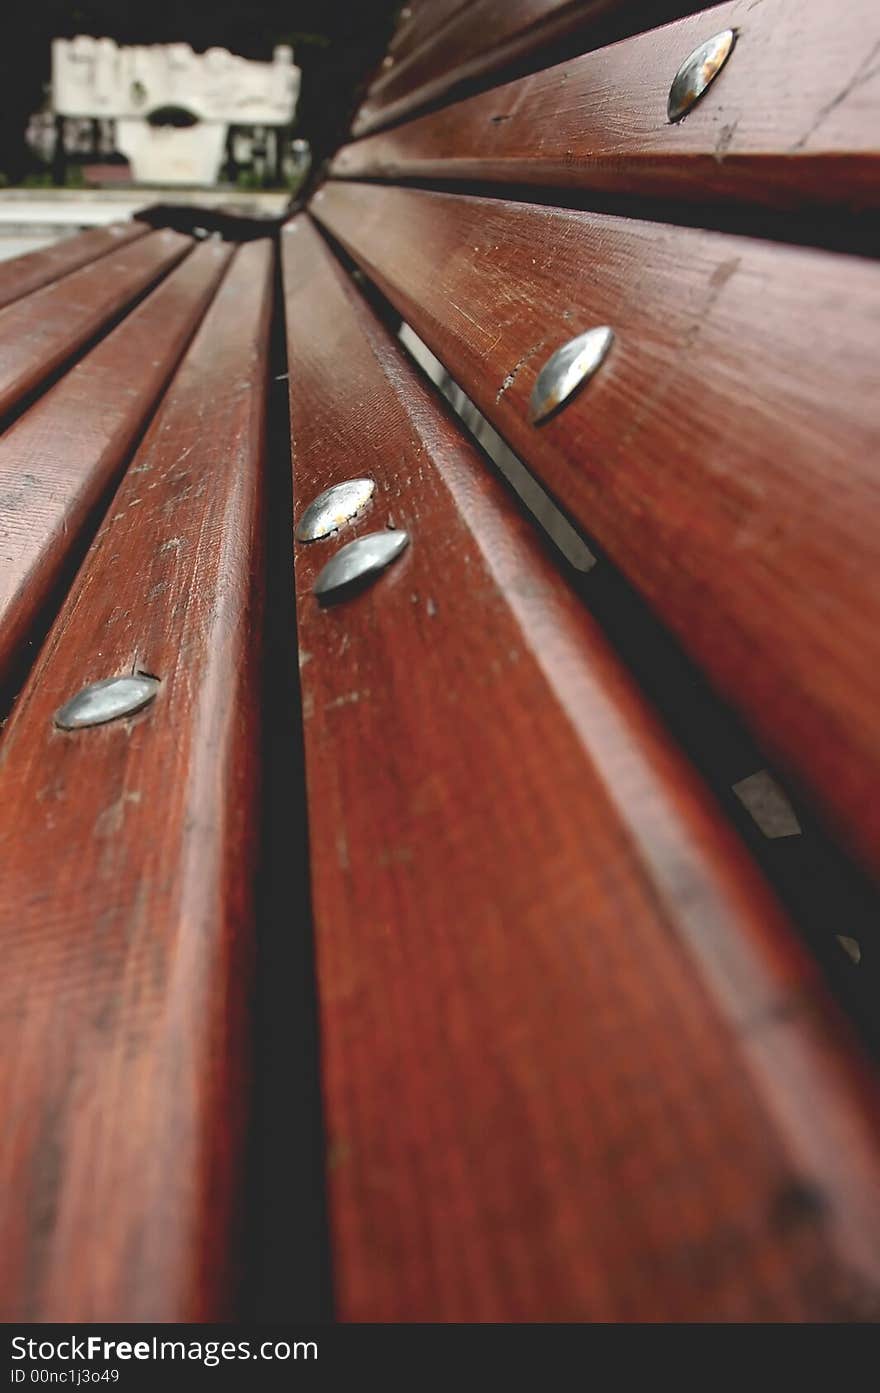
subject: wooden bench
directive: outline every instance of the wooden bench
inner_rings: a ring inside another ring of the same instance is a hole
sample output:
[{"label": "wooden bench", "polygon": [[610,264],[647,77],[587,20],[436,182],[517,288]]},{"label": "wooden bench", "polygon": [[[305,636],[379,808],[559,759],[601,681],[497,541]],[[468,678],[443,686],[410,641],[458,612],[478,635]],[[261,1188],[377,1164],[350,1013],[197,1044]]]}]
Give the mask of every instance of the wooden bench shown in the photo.
[{"label": "wooden bench", "polygon": [[[2,946],[0,1218],[2,1312],[8,1320],[165,1320],[329,1316],[321,1283],[330,1265],[333,1315],[347,1321],[875,1320],[880,1314],[880,1099],[875,1058],[880,745],[878,268],[871,254],[880,162],[879,18],[868,1],[663,6],[667,26],[649,33],[649,7],[585,2],[411,3],[327,179],[272,237],[194,239],[174,215],[74,239],[0,268],[0,602]],[[511,486],[400,342],[402,319],[519,458],[524,492],[546,489],[542,510],[587,539],[579,572],[551,545]],[[684,119],[667,119],[675,70],[700,44],[731,29],[727,60]],[[564,397],[556,351],[591,331],[592,370]],[[288,388],[293,493],[276,405]],[[783,809],[769,834],[755,788]]]}]

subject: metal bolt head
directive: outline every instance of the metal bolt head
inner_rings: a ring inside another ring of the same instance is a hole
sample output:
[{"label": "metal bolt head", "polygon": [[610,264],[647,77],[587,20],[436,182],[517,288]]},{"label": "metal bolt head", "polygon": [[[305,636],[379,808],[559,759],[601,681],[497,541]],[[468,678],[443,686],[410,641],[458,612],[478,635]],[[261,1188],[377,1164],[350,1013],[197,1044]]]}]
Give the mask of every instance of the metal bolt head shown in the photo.
[{"label": "metal bolt head", "polygon": [[85,687],[55,713],[54,722],[59,729],[74,730],[94,726],[136,713],[151,702],[155,696],[160,684],[158,679],[140,674],[127,674],[98,681]]},{"label": "metal bolt head", "polygon": [[736,30],[728,29],[718,33],[696,48],[684,61],[675,75],[669,93],[667,107],[667,118],[670,123],[676,122],[692,108],[716,77],[732,52],[736,38]]},{"label": "metal bolt head", "polygon": [[855,965],[859,965],[862,957],[861,948],[858,940],[850,936],[842,935],[836,935],[837,940],[843,950]]},{"label": "metal bolt head", "polygon": [[295,528],[295,536],[298,541],[309,542],[326,537],[354,518],[366,505],[375,490],[375,482],[367,478],[358,478],[334,485],[320,493],[304,510]]},{"label": "metal bolt head", "polygon": [[409,544],[409,534],[402,530],[385,530],[364,535],[343,546],[327,563],[320,573],[314,587],[314,593],[322,604],[330,603],[375,578],[403,552]]},{"label": "metal bolt head", "polygon": [[555,351],[538,374],[530,399],[529,412],[532,424],[536,424],[549,416],[568,400],[577,389],[592,377],[604,360],[613,342],[614,334],[609,326],[598,326],[574,338]]}]

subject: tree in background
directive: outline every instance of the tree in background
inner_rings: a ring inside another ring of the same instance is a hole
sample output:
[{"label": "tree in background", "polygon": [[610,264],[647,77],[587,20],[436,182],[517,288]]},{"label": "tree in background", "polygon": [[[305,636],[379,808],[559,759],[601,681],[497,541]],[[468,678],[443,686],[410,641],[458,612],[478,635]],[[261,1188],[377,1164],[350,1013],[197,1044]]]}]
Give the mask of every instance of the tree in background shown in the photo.
[{"label": "tree in background", "polygon": [[84,34],[115,39],[120,44],[186,42],[199,52],[216,45],[251,59],[269,60],[276,43],[291,43],[303,75],[296,133],[309,140],[317,164],[342,143],[362,86],[381,59],[402,0],[79,0],[16,0],[4,9],[0,30],[0,169],[9,182],[17,182],[38,164],[24,142],[28,117],[40,108],[50,73],[50,40]]}]

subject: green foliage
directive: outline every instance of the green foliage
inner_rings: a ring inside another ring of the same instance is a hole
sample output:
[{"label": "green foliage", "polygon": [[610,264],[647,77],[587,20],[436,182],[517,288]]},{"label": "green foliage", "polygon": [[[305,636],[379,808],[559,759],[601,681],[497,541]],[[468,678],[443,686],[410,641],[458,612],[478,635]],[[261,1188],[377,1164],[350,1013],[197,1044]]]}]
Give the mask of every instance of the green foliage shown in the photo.
[{"label": "green foliage", "polygon": [[248,190],[255,190],[263,188],[263,182],[255,169],[239,169],[236,176],[236,185],[239,189]]},{"label": "green foliage", "polygon": [[[54,183],[51,170],[44,168],[24,175],[20,182],[23,188],[51,188]],[[81,189],[87,186],[80,167],[71,164],[65,171],[64,187],[74,189]]]}]

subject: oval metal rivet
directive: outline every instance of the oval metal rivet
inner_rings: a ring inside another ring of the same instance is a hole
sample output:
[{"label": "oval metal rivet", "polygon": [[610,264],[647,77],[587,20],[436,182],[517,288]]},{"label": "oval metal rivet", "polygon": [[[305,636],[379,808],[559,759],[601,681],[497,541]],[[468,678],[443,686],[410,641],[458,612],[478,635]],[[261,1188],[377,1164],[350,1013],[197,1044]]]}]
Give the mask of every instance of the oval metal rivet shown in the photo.
[{"label": "oval metal rivet", "polygon": [[672,82],[667,102],[667,118],[670,123],[676,122],[691,109],[716,77],[732,52],[736,38],[736,30],[728,29],[718,33],[696,48],[681,64]]},{"label": "oval metal rivet", "polygon": [[842,935],[836,935],[837,940],[843,950],[855,965],[859,965],[862,957],[861,948],[858,940],[850,936]]},{"label": "oval metal rivet", "polygon": [[375,490],[375,482],[367,478],[358,478],[331,486],[316,497],[304,510],[295,529],[295,539],[305,542],[317,540],[329,535],[354,518],[366,505]]},{"label": "oval metal rivet", "polygon": [[599,326],[574,338],[555,351],[538,374],[530,399],[529,412],[532,424],[536,424],[547,417],[568,400],[578,387],[591,378],[606,357],[614,338],[613,330],[607,326]]},{"label": "oval metal rivet", "polygon": [[54,724],[61,729],[72,730],[94,726],[136,713],[152,701],[160,685],[159,679],[141,674],[130,674],[97,681],[85,687],[55,713]]},{"label": "oval metal rivet", "polygon": [[314,592],[322,604],[337,597],[356,585],[374,578],[401,554],[409,544],[409,534],[402,530],[385,531],[367,534],[346,544],[329,560],[320,573],[314,587]]}]

